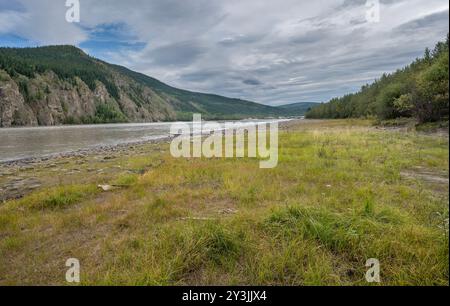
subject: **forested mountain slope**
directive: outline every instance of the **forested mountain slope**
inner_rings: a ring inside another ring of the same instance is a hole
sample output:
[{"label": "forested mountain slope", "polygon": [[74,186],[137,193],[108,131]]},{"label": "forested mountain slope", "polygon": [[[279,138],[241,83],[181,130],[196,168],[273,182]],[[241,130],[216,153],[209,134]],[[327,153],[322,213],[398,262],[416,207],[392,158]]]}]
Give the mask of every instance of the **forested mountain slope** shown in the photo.
[{"label": "forested mountain slope", "polygon": [[186,119],[192,119],[192,113],[202,113],[205,119],[238,119],[250,117],[268,117],[281,115],[282,111],[277,108],[237,99],[232,99],[216,95],[199,93],[176,89],[148,76],[134,72],[123,67],[109,64],[89,56],[74,46],[49,46],[36,48],[0,48],[0,127],[119,122],[147,122]]},{"label": "forested mountain slope", "polygon": [[287,115],[292,116],[301,116],[305,115],[308,111],[320,104],[313,102],[298,102],[300,103],[295,103],[284,105],[279,106],[279,108],[286,112]]}]

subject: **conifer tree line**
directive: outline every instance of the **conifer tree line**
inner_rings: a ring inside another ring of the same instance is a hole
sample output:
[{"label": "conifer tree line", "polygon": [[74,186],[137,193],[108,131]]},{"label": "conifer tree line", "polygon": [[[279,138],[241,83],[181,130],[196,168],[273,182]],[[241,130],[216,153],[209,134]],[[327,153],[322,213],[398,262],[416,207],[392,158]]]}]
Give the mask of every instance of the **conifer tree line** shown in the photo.
[{"label": "conifer tree line", "polygon": [[385,74],[372,84],[363,86],[359,92],[333,99],[309,110],[305,117],[310,118],[343,118],[366,117],[376,117],[383,120],[404,117],[415,117],[420,123],[442,120],[448,120],[449,110],[449,37],[447,33],[447,40],[437,43],[433,50],[426,48],[423,58],[418,58],[410,65],[391,74]]},{"label": "conifer tree line", "polygon": [[94,59],[81,52],[80,50],[72,46],[51,46],[44,48],[0,48],[0,68],[6,71],[11,77],[15,78],[21,75],[31,79],[35,77],[35,74],[41,74],[51,70],[62,79],[72,83],[76,82],[74,77],[78,77],[85,82],[91,90],[95,90],[97,80],[103,83],[111,96],[117,99],[119,98],[119,91],[109,74],[100,61],[93,65]]}]

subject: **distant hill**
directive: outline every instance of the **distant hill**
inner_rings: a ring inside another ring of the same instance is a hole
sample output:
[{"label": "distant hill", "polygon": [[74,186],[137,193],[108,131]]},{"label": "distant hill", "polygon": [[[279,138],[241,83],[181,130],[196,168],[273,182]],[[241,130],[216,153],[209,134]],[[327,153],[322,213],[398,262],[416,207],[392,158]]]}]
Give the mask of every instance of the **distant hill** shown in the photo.
[{"label": "distant hill", "polygon": [[120,66],[110,64],[89,56],[74,46],[50,46],[35,48],[0,48],[0,127],[94,123],[131,122],[144,122],[178,120],[192,120],[192,113],[201,113],[205,119],[241,119],[251,117],[275,117],[283,115],[283,111],[278,108],[238,99],[234,99],[212,94],[207,94],[178,89],[165,84],[155,79]]},{"label": "distant hill", "polygon": [[319,105],[319,103],[311,102],[298,102],[300,103],[296,103],[279,106],[280,109],[288,116],[302,116],[306,114],[310,109]]}]

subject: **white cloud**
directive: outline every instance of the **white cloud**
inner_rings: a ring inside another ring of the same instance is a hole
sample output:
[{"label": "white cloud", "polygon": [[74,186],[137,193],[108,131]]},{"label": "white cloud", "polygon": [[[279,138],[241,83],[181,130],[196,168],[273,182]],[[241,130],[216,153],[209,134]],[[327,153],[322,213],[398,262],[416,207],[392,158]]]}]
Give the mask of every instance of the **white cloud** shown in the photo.
[{"label": "white cloud", "polygon": [[0,25],[6,24],[0,27],[3,33],[11,33],[40,44],[77,44],[87,39],[86,33],[74,23],[68,23],[65,19],[65,14],[67,9],[65,6],[65,1],[43,0],[17,0],[23,7],[25,11],[19,11],[9,10],[0,13]]},{"label": "white cloud", "polygon": [[14,11],[0,11],[0,33],[5,34],[7,34],[14,31],[19,24],[22,23],[26,22],[26,14],[20,12]]}]

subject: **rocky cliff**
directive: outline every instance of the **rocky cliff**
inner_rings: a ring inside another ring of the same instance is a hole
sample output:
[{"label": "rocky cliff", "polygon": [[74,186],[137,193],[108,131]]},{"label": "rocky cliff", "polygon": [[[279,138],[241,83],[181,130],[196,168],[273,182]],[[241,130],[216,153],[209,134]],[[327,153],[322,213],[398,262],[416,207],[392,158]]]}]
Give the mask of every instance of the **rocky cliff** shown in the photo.
[{"label": "rocky cliff", "polygon": [[188,119],[193,112],[202,113],[206,118],[223,119],[276,116],[280,114],[277,109],[252,102],[193,92],[173,88],[157,80],[122,67],[109,64],[91,57],[73,46],[53,46],[49,47],[19,49],[7,48],[0,48],[0,127],[118,122],[147,122],[182,119]]}]

